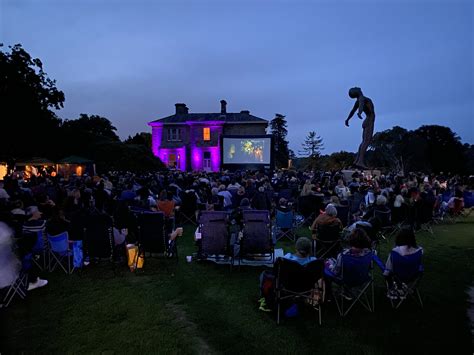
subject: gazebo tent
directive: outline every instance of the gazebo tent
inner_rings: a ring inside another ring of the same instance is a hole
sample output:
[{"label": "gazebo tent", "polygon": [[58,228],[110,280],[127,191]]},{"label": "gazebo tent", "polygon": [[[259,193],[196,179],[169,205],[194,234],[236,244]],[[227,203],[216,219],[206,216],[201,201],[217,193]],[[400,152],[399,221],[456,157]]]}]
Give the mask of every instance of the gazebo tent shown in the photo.
[{"label": "gazebo tent", "polygon": [[43,157],[36,157],[31,159],[17,162],[15,164],[15,169],[24,170],[26,178],[30,177],[32,175],[38,175],[40,171],[45,169],[49,172],[54,171],[56,167],[54,162],[50,161],[50,160]]},{"label": "gazebo tent", "polygon": [[69,176],[73,174],[80,176],[86,174],[91,175],[95,175],[95,165],[93,161],[83,157],[77,156],[69,156],[60,160],[57,165],[57,172],[64,176]]}]

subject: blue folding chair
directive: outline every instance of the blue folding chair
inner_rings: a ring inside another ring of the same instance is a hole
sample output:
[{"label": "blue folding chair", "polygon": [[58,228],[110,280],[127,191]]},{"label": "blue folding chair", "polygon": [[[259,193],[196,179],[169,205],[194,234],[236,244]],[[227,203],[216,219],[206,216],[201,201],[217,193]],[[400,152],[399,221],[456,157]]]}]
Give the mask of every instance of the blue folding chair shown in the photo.
[{"label": "blue folding chair", "polygon": [[9,305],[16,295],[22,299],[24,299],[26,296],[28,285],[28,272],[32,265],[33,255],[30,253],[23,257],[22,261],[22,265],[19,276],[17,278],[8,288],[5,294],[2,299],[0,306],[0,308],[5,308],[9,306]]},{"label": "blue folding chair", "polygon": [[274,230],[276,241],[286,237],[291,241],[295,241],[294,225],[293,223],[294,219],[294,215],[292,211],[285,212],[279,211],[281,210],[276,210],[276,216]]},{"label": "blue folding chair", "polygon": [[33,258],[32,257],[32,262],[37,265],[40,270],[45,270],[49,262],[47,261],[48,253],[47,248],[45,242],[44,235],[43,231],[38,231],[37,233],[36,242],[32,250]]},{"label": "blue folding chair", "polygon": [[389,297],[392,307],[398,309],[405,300],[410,297],[413,298],[423,309],[423,303],[418,289],[418,285],[423,274],[424,269],[422,263],[422,258],[423,252],[421,249],[413,254],[403,256],[394,251],[391,251],[390,256],[392,264],[392,269],[386,279],[387,291],[391,294],[397,294],[397,298]]},{"label": "blue folding chair", "polygon": [[[355,256],[348,254],[342,254],[342,267],[340,275],[336,275],[328,270],[325,270],[326,275],[329,276],[340,289],[338,294],[333,293],[337,308],[341,316],[346,316],[356,303],[359,303],[370,312],[373,312],[375,308],[374,301],[374,288],[372,274],[372,267],[373,251],[363,256]],[[345,309],[346,302],[349,302],[349,307]]]},{"label": "blue folding chair", "polygon": [[67,274],[71,274],[75,268],[71,261],[71,257],[74,255],[70,247],[69,239],[67,231],[55,236],[47,236],[49,244],[49,271],[52,272],[59,265],[63,271]]}]

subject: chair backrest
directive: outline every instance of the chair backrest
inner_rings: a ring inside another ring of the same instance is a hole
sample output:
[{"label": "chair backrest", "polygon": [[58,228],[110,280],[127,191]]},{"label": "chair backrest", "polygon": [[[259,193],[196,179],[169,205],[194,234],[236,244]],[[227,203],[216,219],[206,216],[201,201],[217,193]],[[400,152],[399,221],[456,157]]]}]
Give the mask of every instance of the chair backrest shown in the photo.
[{"label": "chair backrest", "polygon": [[66,253],[69,249],[69,239],[67,231],[62,233],[54,236],[47,235],[50,247],[51,250],[55,253],[62,254]]},{"label": "chair backrest", "polygon": [[327,225],[318,225],[317,230],[317,235],[319,240],[325,242],[334,242],[340,239],[340,235],[341,229],[339,224],[329,224]]},{"label": "chair backrest", "polygon": [[422,257],[423,253],[421,249],[415,253],[408,255],[403,256],[398,253],[394,251],[391,251],[392,271],[395,276],[399,279],[404,282],[408,282],[412,281],[418,277],[422,271]]},{"label": "chair backrest", "polygon": [[296,292],[302,292],[309,291],[315,288],[316,282],[323,277],[324,263],[322,259],[315,260],[303,265],[302,265],[295,261],[280,257],[277,260],[275,266],[277,270],[276,272],[277,278],[277,287]]},{"label": "chair backrest", "polygon": [[243,232],[244,238],[241,245],[241,251],[244,253],[261,253],[270,252],[272,248],[271,238],[270,219],[269,211],[257,210],[242,210],[243,224]]},{"label": "chair backrest", "polygon": [[348,225],[349,215],[349,205],[344,205],[346,206],[338,205],[340,206],[336,206],[337,213],[337,217],[340,219],[343,226],[344,227]]},{"label": "chair backrest", "polygon": [[373,255],[371,251],[365,255],[361,256],[357,256],[349,254],[342,254],[342,271],[341,275],[344,283],[350,287],[359,286],[370,280],[370,271]]},{"label": "chair backrest", "polygon": [[159,253],[163,253],[166,249],[165,220],[164,213],[160,212],[145,212],[137,214],[137,221],[139,233],[138,236],[139,241],[146,252]]},{"label": "chair backrest", "polygon": [[86,225],[84,235],[84,249],[89,257],[108,258],[113,255],[113,244],[112,221],[110,217],[105,214],[98,213],[87,216]]},{"label": "chair backrest", "polygon": [[293,211],[283,212],[279,210],[276,210],[276,223],[277,227],[282,228],[291,229],[293,226]]},{"label": "chair backrest", "polygon": [[41,252],[43,252],[45,248],[44,244],[44,240],[43,231],[40,231],[36,232],[36,242],[32,249],[33,253],[33,254]]},{"label": "chair backrest", "polygon": [[181,200],[182,202],[180,207],[180,211],[184,213],[190,213],[195,212],[198,208],[197,203],[197,199],[196,195],[194,191],[182,191],[180,195]]},{"label": "chair backrest", "polygon": [[227,223],[228,219],[228,214],[223,211],[202,211],[199,218],[199,222],[201,237],[201,251],[203,254],[214,255],[224,255],[228,254],[229,236],[229,232]]},{"label": "chair backrest", "polygon": [[381,227],[391,226],[391,212],[390,210],[384,211],[379,209],[375,209],[374,212],[374,217],[379,218],[381,225]]}]

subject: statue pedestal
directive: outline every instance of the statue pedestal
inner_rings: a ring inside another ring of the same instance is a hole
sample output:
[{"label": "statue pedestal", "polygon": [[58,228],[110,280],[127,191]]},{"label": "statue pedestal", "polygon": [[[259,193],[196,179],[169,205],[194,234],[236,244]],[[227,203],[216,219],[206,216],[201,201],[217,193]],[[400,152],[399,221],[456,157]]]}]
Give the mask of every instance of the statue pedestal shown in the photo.
[{"label": "statue pedestal", "polygon": [[343,176],[345,181],[348,182],[352,181],[352,178],[353,174],[357,172],[357,173],[361,174],[365,177],[370,177],[368,176],[375,177],[380,177],[381,175],[381,171],[376,169],[370,170],[358,170],[349,169],[345,170],[342,170],[341,172]]}]

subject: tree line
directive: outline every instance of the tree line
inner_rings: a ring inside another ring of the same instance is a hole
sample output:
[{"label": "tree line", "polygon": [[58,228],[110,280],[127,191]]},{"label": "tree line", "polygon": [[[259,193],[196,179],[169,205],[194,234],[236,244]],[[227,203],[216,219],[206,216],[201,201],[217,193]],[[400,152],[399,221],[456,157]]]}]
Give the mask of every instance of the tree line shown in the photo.
[{"label": "tree line", "polygon": [[[448,127],[436,125],[424,125],[414,130],[410,130],[397,126],[375,134],[367,153],[368,166],[386,171],[401,172],[405,173],[414,171],[474,174],[474,145],[462,143],[460,137]],[[314,131],[310,131],[301,145],[298,158],[288,147],[287,134],[287,125],[286,116],[277,113],[270,125],[271,133],[274,138],[275,161],[278,168],[287,168],[290,159],[293,167],[302,169],[339,170],[346,168],[350,168],[354,160],[355,153],[342,151],[326,155],[321,154],[324,148],[323,139]]]},{"label": "tree line", "polygon": [[0,143],[0,160],[12,164],[16,161],[39,157],[46,158],[55,161],[73,154],[94,160],[99,171],[116,170],[129,170],[133,171],[154,170],[163,168],[162,162],[151,153],[151,134],[141,133],[122,142],[117,135],[116,129],[107,118],[96,115],[81,114],[77,119],[60,119],[56,113],[64,106],[65,94],[56,87],[56,81],[49,78],[45,72],[40,59],[32,57],[18,44],[5,51],[0,44],[0,96],[3,121]]}]

